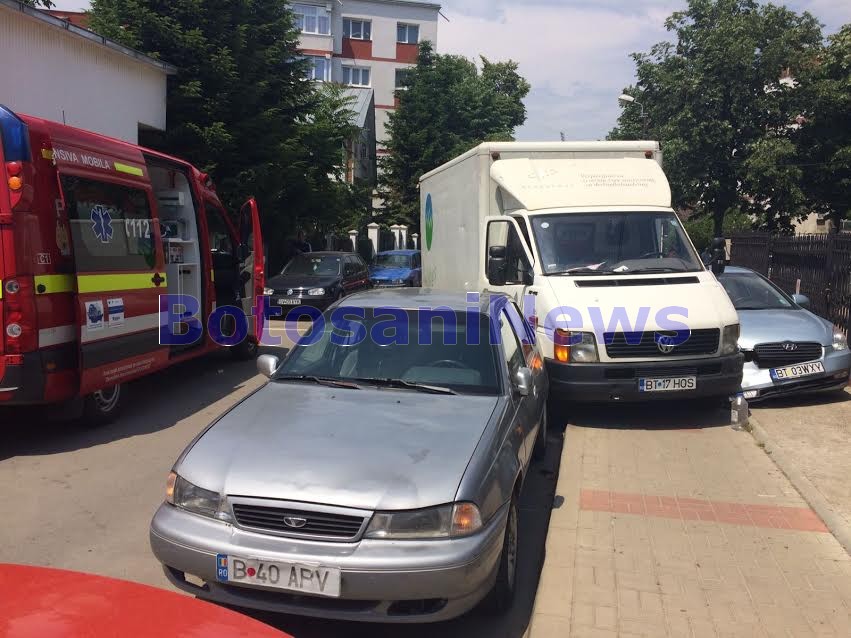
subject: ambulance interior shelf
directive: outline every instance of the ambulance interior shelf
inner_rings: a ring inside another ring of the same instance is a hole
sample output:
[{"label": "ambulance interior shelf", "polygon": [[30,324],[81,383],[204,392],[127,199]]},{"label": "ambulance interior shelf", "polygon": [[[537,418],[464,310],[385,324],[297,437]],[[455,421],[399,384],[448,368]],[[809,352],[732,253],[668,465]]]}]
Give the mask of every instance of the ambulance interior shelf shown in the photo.
[{"label": "ambulance interior shelf", "polygon": [[168,293],[192,296],[200,301],[202,294],[198,227],[196,213],[188,181],[181,172],[153,166],[151,170],[151,179],[154,186],[158,205],[167,279]]}]

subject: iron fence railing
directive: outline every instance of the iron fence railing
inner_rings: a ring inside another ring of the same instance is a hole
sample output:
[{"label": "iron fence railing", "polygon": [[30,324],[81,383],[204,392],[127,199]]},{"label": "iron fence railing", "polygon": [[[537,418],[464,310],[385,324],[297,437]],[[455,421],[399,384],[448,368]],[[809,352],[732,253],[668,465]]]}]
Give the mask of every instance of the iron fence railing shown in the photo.
[{"label": "iron fence railing", "polygon": [[763,233],[746,233],[732,236],[731,263],[738,266],[748,267],[766,276],[789,294],[799,291],[810,298],[812,311],[830,320],[847,335],[851,334],[851,233],[817,235],[780,236]]}]

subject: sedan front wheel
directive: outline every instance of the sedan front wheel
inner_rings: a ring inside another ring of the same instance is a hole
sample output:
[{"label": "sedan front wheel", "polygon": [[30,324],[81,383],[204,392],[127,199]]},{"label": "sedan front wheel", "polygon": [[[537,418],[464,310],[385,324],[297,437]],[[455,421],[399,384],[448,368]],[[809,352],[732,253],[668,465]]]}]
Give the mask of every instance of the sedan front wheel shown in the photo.
[{"label": "sedan front wheel", "polygon": [[504,535],[503,546],[496,580],[494,585],[484,602],[484,606],[489,612],[504,613],[511,607],[516,588],[517,566],[519,543],[519,529],[516,496],[511,499]]}]

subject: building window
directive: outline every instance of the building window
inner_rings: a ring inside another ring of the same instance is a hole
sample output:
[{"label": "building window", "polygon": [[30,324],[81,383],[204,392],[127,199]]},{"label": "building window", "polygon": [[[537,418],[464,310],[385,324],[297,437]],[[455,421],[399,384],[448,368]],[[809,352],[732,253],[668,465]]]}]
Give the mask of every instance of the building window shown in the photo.
[{"label": "building window", "polygon": [[370,85],[370,70],[367,68],[360,68],[348,66],[342,66],[343,78],[343,83],[348,85],[357,86],[362,86],[366,87]]},{"label": "building window", "polygon": [[292,5],[292,9],[295,15],[295,22],[297,27],[302,33],[324,35],[330,35],[330,13],[323,7],[313,5],[296,3]]},{"label": "building window", "polygon": [[397,43],[418,44],[419,40],[419,26],[415,25],[399,23],[397,26]]},{"label": "building window", "polygon": [[367,20],[344,18],[343,21],[343,37],[362,40],[371,40],[371,22]]},{"label": "building window", "polygon": [[330,81],[330,73],[331,63],[327,58],[320,56],[305,56],[305,58],[309,63],[306,75],[307,79],[319,81]]},{"label": "building window", "polygon": [[406,89],[410,73],[410,69],[406,68],[397,68],[395,71],[395,89]]}]

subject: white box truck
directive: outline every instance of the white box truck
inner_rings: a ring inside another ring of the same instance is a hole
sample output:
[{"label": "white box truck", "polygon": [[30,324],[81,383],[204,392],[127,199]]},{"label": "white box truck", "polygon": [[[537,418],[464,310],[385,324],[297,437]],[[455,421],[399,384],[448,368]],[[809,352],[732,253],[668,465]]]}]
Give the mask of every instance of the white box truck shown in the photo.
[{"label": "white box truck", "polygon": [[659,143],[639,142],[485,143],[423,176],[420,181],[423,287],[505,293],[514,298],[533,328],[546,358],[552,399],[579,401],[641,401],[672,398],[729,397],[740,389],[743,359],[738,350],[739,322],[735,309],[713,273],[704,266],[671,205],[671,191],[663,170]]}]

